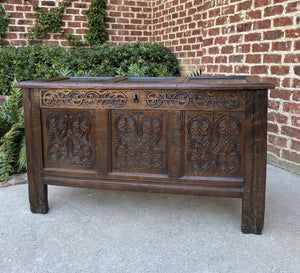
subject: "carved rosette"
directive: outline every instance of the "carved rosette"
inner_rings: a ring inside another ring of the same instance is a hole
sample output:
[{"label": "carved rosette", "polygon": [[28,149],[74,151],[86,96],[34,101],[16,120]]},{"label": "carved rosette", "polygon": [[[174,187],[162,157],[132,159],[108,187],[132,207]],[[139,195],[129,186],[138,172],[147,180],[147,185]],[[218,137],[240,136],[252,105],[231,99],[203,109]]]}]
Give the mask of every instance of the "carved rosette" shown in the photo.
[{"label": "carved rosette", "polygon": [[187,130],[187,160],[190,168],[200,174],[198,175],[226,175],[240,172],[241,162],[241,153],[240,149],[241,141],[241,127],[240,116],[230,113],[201,113],[193,115],[188,115]]},{"label": "carved rosette", "polygon": [[163,144],[163,124],[164,114],[156,112],[155,113],[133,112],[120,113],[116,112],[114,115],[114,124],[115,128],[113,138],[114,166],[114,170],[128,171],[149,170],[161,172],[162,168],[163,152],[162,146]]},{"label": "carved rosette", "polygon": [[48,139],[47,160],[49,164],[59,165],[61,164],[69,166],[87,167],[91,167],[92,163],[91,134],[90,136],[91,127],[90,112],[85,112],[63,111],[64,112],[55,111],[46,113],[46,123]]},{"label": "carved rosette", "polygon": [[114,108],[121,108],[125,106],[128,100],[128,99],[125,93],[120,91],[93,91],[95,90],[87,91],[80,91],[76,90],[72,91],[48,90],[42,90],[41,93],[41,106],[48,107],[80,107],[101,108],[105,108],[109,107]]},{"label": "carved rosette", "polygon": [[222,92],[200,91],[195,92],[187,91],[164,91],[156,92],[148,91],[146,95],[145,101],[147,106],[151,108],[167,108],[184,109],[188,108],[193,109],[199,109],[199,107],[214,107],[220,109],[234,109],[238,110],[242,109],[243,105],[242,94],[238,92],[235,93],[231,92]]}]

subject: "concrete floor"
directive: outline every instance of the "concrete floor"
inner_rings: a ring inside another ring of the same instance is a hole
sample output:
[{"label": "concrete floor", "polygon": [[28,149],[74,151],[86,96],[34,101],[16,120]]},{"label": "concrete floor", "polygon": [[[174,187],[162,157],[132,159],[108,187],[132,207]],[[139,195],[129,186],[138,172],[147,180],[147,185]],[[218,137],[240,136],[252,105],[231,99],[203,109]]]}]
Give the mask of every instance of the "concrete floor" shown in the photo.
[{"label": "concrete floor", "polygon": [[240,231],[241,200],[237,199],[161,194],[92,190],[49,186],[49,202],[50,210],[47,215],[32,214],[29,209],[27,193],[27,185],[19,185],[0,189],[0,273],[32,273],[37,272],[56,273],[97,272],[122,273],[171,272],[186,273],[199,272],[204,273],[229,272],[296,273],[300,273],[300,177],[273,166],[268,166],[266,210],[265,226],[262,235],[244,235]]}]

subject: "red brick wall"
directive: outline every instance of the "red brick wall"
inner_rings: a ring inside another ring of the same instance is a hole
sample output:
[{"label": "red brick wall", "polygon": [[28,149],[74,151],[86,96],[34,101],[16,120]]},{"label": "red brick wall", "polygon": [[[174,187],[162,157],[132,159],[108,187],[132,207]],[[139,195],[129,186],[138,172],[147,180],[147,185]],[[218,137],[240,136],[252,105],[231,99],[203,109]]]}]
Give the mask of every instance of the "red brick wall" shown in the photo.
[{"label": "red brick wall", "polygon": [[153,41],[169,47],[177,56],[184,72],[188,73],[201,67],[203,74],[220,75],[253,74],[258,75],[275,84],[277,88],[269,92],[268,141],[268,158],[270,162],[300,173],[300,38],[300,1],[290,0],[198,0],[191,1],[184,0],[154,0],[153,13]]},{"label": "red brick wall", "polygon": [[[152,32],[152,12],[151,1],[145,0],[107,0],[107,12],[108,20],[106,27],[109,35],[108,42],[121,44],[127,42],[134,41],[147,42],[151,42]],[[23,0],[9,0],[3,4],[6,12],[10,14],[10,24],[6,38],[11,45],[18,46],[24,46],[30,43],[25,34],[29,32],[35,22],[35,17],[32,5],[23,3]],[[63,27],[69,32],[74,34],[77,39],[83,40],[88,28],[85,14],[92,0],[75,0],[66,10],[63,19],[64,20]],[[49,44],[58,44],[64,46],[70,46],[61,34],[51,34],[44,40]],[[62,1],[46,0],[36,0],[37,3],[46,10],[50,10],[60,5]]]},{"label": "red brick wall", "polygon": [[[270,91],[269,97],[268,138],[268,161],[300,173],[300,23],[300,1],[290,0],[142,0],[107,0],[107,13],[108,17],[107,28],[109,35],[109,42],[120,44],[130,41],[155,42],[167,46],[177,57],[184,73],[188,73],[201,67],[203,74],[221,75],[252,74],[258,75],[275,84],[277,88]],[[21,0],[8,0],[4,6],[7,12],[11,14],[11,22],[7,36],[7,40],[13,45],[18,46],[26,45],[28,41],[25,36],[32,26],[34,16],[31,5],[24,5]],[[87,28],[86,20],[84,15],[91,0],[77,0],[65,11],[65,27],[79,38],[83,38]],[[69,44],[58,34],[51,34],[47,42],[65,46]],[[40,1],[40,5],[50,8],[59,1]]]}]

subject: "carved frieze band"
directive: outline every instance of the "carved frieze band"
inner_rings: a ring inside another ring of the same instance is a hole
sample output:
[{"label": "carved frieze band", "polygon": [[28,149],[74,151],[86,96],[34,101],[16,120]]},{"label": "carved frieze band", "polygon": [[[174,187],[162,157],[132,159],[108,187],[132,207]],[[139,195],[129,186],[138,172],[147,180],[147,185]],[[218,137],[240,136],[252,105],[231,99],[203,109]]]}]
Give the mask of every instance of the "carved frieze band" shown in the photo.
[{"label": "carved frieze band", "polygon": [[187,128],[187,160],[191,168],[201,174],[217,174],[226,175],[239,172],[241,165],[241,123],[240,116],[229,113],[200,113],[202,114],[188,115]]},{"label": "carved frieze band", "polygon": [[128,100],[128,99],[125,93],[121,91],[112,91],[102,90],[98,91],[96,90],[86,91],[74,90],[70,91],[52,90],[41,90],[41,106],[52,107],[69,107],[104,108],[121,108],[125,106]]},{"label": "carved frieze band", "polygon": [[214,107],[220,109],[234,109],[238,110],[242,109],[243,105],[242,94],[239,92],[223,92],[201,91],[192,92],[186,91],[167,91],[153,92],[151,91],[146,93],[146,103],[148,107],[155,108],[175,108],[184,109],[186,108],[197,109],[205,107]]}]

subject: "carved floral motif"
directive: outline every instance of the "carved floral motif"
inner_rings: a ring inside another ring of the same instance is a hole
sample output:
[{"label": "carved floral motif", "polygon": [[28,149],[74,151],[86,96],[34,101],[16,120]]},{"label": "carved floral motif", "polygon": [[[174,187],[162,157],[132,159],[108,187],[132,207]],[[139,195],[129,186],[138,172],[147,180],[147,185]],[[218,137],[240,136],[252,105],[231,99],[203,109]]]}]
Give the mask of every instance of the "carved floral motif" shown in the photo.
[{"label": "carved floral motif", "polygon": [[57,107],[61,106],[66,107],[82,107],[103,108],[107,107],[120,108],[124,107],[126,104],[128,99],[125,93],[120,91],[93,91],[95,90],[87,91],[80,91],[76,90],[72,91],[47,90],[41,92],[41,102],[42,106],[53,107]]},{"label": "carved floral motif", "polygon": [[90,134],[91,128],[90,114],[87,112],[81,112],[65,111],[63,112],[48,112],[46,116],[46,122],[48,138],[48,148],[47,152],[48,158],[48,163],[53,164],[61,164],[73,166],[91,166],[91,138]]},{"label": "carved floral motif", "polygon": [[227,113],[201,113],[188,117],[187,130],[187,161],[192,169],[202,174],[231,174],[240,170],[241,158],[240,146],[241,144],[241,123],[238,115]]},{"label": "carved floral motif", "polygon": [[114,121],[115,125],[114,151],[117,167],[126,170],[131,169],[140,170],[157,168],[161,169],[163,154],[162,145],[163,141],[162,137],[163,131],[163,115],[159,113],[127,112],[129,113],[116,114]]}]

